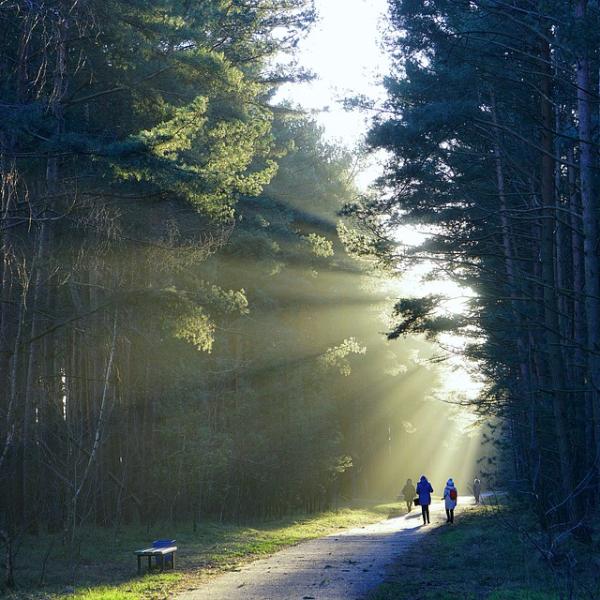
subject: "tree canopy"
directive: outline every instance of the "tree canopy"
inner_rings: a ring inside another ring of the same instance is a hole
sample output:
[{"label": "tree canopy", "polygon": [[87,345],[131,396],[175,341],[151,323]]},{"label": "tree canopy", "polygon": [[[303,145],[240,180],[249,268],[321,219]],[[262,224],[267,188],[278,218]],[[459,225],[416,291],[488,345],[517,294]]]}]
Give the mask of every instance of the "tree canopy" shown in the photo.
[{"label": "tree canopy", "polygon": [[[386,43],[395,64],[385,83],[388,94],[368,137],[372,148],[387,150],[389,158],[378,195],[348,207],[346,212],[357,215],[375,238],[389,241],[375,249],[384,263],[402,271],[423,260],[432,265],[434,273],[474,293],[464,314],[449,314],[442,305],[443,296],[400,299],[396,306],[398,320],[388,335],[393,338],[416,332],[436,337],[446,333],[468,341],[466,355],[474,360],[488,383],[486,391],[473,404],[484,417],[501,421],[505,478],[534,505],[541,523],[554,540],[565,539],[564,530],[586,536],[585,519],[598,505],[599,474],[598,323],[598,48],[597,5],[583,0],[572,2],[429,1],[394,0],[390,2],[392,28]],[[425,242],[415,248],[399,244],[394,236],[397,226],[412,223],[428,235]]]}]

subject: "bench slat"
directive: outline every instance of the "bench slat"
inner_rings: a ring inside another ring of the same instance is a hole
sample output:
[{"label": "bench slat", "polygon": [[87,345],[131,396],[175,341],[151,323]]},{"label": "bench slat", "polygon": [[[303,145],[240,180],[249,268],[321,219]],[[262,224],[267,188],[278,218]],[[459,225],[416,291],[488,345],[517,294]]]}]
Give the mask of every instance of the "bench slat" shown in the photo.
[{"label": "bench slat", "polygon": [[171,546],[173,547],[159,548],[152,547],[148,548],[134,551],[134,554],[142,556],[143,555],[160,555],[169,554],[177,551],[177,546]]}]

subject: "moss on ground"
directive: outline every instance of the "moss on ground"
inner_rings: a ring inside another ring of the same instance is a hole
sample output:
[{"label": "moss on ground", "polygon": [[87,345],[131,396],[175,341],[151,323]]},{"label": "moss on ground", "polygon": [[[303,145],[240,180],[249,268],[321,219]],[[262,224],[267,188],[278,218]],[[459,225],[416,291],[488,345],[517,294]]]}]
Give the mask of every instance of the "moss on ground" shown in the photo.
[{"label": "moss on ground", "polygon": [[[289,545],[326,535],[340,529],[370,524],[400,511],[400,504],[393,503],[346,508],[313,516],[297,515],[280,520],[243,525],[203,522],[194,533],[190,524],[154,526],[151,530],[140,527],[128,527],[119,531],[97,528],[91,528],[81,532],[81,540],[76,559],[71,558],[60,536],[39,536],[26,538],[21,545],[17,558],[16,575],[18,589],[9,593],[4,589],[6,600],[57,600],[64,597],[73,600],[151,600],[170,598],[179,590],[194,586],[214,574],[237,567],[242,563],[254,558],[271,554]],[[177,570],[136,576],[136,561],[133,550],[146,546],[155,538],[176,538],[179,549],[176,558]],[[44,584],[40,584],[42,566],[47,557]]]},{"label": "moss on ground", "polygon": [[[493,508],[477,507],[458,515],[455,524],[433,530],[399,560],[390,573],[387,581],[369,596],[369,600],[554,600],[570,597],[565,594],[569,586],[564,566],[551,567],[534,547],[532,540],[544,538],[530,524],[535,520],[508,508]],[[593,553],[591,547],[572,548],[579,557],[574,573],[574,598],[599,598],[600,578],[591,558]]]}]

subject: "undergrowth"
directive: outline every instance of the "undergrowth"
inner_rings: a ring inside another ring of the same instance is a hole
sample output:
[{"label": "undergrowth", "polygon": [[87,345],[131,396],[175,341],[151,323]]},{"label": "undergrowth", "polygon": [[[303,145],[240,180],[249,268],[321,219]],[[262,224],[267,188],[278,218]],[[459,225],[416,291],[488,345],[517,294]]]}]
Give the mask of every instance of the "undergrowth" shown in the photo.
[{"label": "undergrowth", "polygon": [[544,546],[544,534],[536,529],[534,517],[506,506],[502,507],[477,507],[458,515],[455,524],[442,527],[420,538],[419,542],[396,563],[385,583],[369,596],[369,600],[559,600],[570,598],[575,599],[600,598],[600,578],[593,548],[571,541],[570,554],[577,559],[570,569],[565,563],[551,564],[535,546]]},{"label": "undergrowth", "polygon": [[[8,600],[57,600],[64,597],[73,600],[155,600],[173,597],[176,592],[199,584],[213,575],[228,569],[234,569],[242,562],[273,553],[282,548],[306,540],[323,536],[340,529],[364,525],[377,521],[397,512],[401,508],[395,503],[345,508],[312,516],[296,515],[284,519],[243,525],[204,521],[194,533],[191,524],[170,525],[166,524],[155,526],[151,530],[141,527],[128,527],[118,530],[88,528],[80,532],[76,555],[64,544],[60,535],[33,536],[24,539],[17,556],[15,577],[18,587],[13,591],[3,590]],[[138,577],[136,573],[137,565],[133,550],[148,546],[155,538],[172,538],[177,540],[176,571],[145,573]]]}]

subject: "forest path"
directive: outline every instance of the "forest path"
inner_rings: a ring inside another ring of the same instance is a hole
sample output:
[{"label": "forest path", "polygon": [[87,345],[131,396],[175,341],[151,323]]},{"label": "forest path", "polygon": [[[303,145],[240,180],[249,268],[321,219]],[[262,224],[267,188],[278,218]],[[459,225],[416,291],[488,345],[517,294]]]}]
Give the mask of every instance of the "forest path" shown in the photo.
[{"label": "forest path", "polygon": [[[257,560],[240,568],[220,575],[195,590],[188,591],[178,596],[178,600],[349,600],[360,598],[383,581],[386,575],[386,569],[422,535],[446,522],[442,501],[431,504],[431,525],[422,526],[421,511],[417,508],[407,515],[382,521],[372,525],[346,530],[285,549],[267,558]],[[472,497],[461,497],[459,508],[473,503]]]}]

